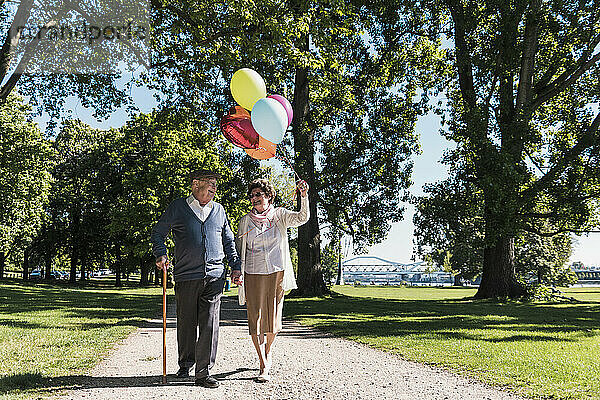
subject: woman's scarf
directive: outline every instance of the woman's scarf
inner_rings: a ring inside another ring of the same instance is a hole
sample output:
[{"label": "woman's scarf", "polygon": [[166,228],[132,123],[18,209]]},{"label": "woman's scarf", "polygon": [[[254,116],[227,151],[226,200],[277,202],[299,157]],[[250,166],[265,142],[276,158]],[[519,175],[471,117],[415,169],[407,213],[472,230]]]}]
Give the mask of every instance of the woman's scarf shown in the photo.
[{"label": "woman's scarf", "polygon": [[275,207],[270,203],[263,213],[258,213],[254,207],[250,213],[251,218],[257,225],[262,226],[262,224],[267,223],[272,224],[273,220],[275,216]]}]

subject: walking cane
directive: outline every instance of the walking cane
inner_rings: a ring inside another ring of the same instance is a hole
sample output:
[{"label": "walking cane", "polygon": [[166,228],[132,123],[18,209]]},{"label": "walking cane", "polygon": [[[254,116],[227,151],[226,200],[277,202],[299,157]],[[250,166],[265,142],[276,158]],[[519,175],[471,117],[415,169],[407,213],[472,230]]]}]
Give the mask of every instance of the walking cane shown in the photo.
[{"label": "walking cane", "polygon": [[165,263],[165,267],[163,269],[163,374],[162,383],[165,384],[167,383],[166,374],[166,351],[167,353],[166,346],[166,312],[167,304],[166,300],[167,278],[167,269],[168,263]]}]

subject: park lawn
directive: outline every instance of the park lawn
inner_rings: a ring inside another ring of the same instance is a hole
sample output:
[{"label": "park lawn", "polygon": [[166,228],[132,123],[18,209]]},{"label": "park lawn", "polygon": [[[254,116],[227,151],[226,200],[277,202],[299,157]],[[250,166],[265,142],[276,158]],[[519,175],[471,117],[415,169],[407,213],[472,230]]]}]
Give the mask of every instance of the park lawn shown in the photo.
[{"label": "park lawn", "polygon": [[38,396],[51,388],[55,389],[75,383],[75,377],[89,369],[104,357],[117,341],[124,338],[149,318],[159,314],[162,304],[162,288],[127,288],[119,289],[104,287],[81,288],[39,283],[25,283],[17,281],[0,281],[0,399],[18,399]]},{"label": "park lawn", "polygon": [[288,298],[284,307],[286,315],[302,323],[419,362],[436,365],[530,397],[560,399],[600,399],[600,292],[600,288],[578,288],[564,289],[566,295],[578,298],[579,303],[535,303],[476,301],[466,299],[475,293],[474,289],[452,288],[409,288],[336,286],[332,296],[324,298]]}]

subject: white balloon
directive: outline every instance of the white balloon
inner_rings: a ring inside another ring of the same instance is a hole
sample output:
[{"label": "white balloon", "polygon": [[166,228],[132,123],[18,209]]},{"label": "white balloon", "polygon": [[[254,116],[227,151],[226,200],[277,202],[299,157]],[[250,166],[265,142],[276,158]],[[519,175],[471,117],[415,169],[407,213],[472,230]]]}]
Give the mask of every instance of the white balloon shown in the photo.
[{"label": "white balloon", "polygon": [[257,133],[265,139],[273,143],[278,144],[283,140],[283,137],[288,125],[288,118],[287,113],[283,105],[278,101],[272,98],[262,98],[255,103],[251,112],[251,121],[253,126]]}]

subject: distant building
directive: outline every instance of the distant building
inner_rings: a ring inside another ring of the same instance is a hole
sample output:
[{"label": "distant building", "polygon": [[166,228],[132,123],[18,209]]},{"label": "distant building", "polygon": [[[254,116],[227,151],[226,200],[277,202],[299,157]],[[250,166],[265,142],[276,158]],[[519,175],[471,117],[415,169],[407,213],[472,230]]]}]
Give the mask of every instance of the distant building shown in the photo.
[{"label": "distant building", "polygon": [[570,267],[573,272],[577,275],[579,284],[600,284],[600,267],[598,266],[585,265],[581,262],[573,262]]},{"label": "distant building", "polygon": [[403,284],[415,286],[450,286],[455,282],[452,274],[422,262],[418,262],[406,264],[389,261],[378,257],[370,256],[357,256],[342,262],[343,277],[346,284],[379,285],[401,285]]}]

